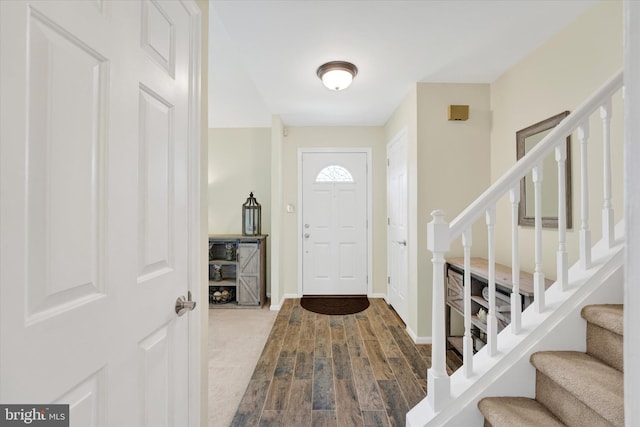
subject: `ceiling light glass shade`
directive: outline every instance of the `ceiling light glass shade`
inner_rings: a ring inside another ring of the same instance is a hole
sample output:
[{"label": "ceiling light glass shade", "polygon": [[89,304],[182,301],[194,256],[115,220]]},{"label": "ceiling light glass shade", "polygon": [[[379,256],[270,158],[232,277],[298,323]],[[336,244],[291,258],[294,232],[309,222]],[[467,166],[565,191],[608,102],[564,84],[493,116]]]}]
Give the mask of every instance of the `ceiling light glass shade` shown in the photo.
[{"label": "ceiling light glass shade", "polygon": [[355,65],[344,61],[331,61],[333,62],[326,63],[320,66],[317,71],[317,76],[322,80],[324,85],[329,89],[337,91],[347,88],[351,83],[353,79],[357,74],[358,70]]}]

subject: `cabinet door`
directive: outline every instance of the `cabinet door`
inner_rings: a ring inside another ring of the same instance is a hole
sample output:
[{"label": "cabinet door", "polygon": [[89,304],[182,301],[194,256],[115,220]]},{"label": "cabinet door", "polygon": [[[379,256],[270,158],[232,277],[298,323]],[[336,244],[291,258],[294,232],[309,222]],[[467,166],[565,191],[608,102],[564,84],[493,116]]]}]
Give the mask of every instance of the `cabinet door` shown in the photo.
[{"label": "cabinet door", "polygon": [[446,295],[447,303],[454,307],[462,313],[464,313],[464,293],[463,276],[459,273],[453,270],[449,269],[447,272],[447,293]]},{"label": "cabinet door", "polygon": [[237,266],[237,300],[239,305],[260,305],[260,256],[259,243],[241,243],[238,245],[237,256],[238,265]]}]

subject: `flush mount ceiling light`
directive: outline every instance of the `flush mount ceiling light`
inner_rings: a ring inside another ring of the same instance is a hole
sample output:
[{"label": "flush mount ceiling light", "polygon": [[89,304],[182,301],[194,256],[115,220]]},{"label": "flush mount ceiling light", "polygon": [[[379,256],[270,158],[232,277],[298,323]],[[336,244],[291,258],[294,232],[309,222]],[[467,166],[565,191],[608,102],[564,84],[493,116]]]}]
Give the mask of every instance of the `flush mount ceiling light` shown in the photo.
[{"label": "flush mount ceiling light", "polygon": [[322,81],[325,86],[329,89],[337,91],[347,88],[351,83],[354,77],[357,75],[358,71],[357,67],[353,64],[345,61],[333,61],[321,65],[317,70],[317,75]]}]

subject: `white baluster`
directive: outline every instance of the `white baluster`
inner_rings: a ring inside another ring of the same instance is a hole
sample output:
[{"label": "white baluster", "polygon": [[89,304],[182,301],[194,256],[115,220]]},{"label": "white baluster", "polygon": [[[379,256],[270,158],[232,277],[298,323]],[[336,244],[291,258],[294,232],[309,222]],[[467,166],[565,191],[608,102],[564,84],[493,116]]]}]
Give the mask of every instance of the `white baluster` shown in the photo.
[{"label": "white baluster", "polygon": [[497,328],[496,309],[495,270],[495,205],[487,210],[486,215],[486,221],[488,233],[488,276],[489,298],[489,309],[487,317],[487,338],[488,356],[495,356],[497,353]]},{"label": "white baluster", "polygon": [[544,274],[542,270],[542,211],[541,186],[543,179],[542,165],[540,162],[533,170],[534,195],[535,211],[535,216],[534,220],[535,228],[535,240],[534,279],[534,307],[538,313],[544,312],[545,308],[545,302],[544,295],[545,291]]},{"label": "white baluster", "polygon": [[589,137],[589,127],[588,122],[585,122],[577,128],[577,135],[580,143],[581,151],[581,216],[580,239],[580,265],[583,270],[591,268],[591,235],[589,227],[589,209],[588,186],[588,160],[587,145]]},{"label": "white baluster", "polygon": [[446,370],[445,310],[444,255],[449,249],[450,243],[449,225],[444,220],[444,211],[436,210],[431,213],[432,219],[427,228],[427,247],[433,254],[432,262],[433,266],[433,277],[432,334],[432,365],[428,372],[428,403],[435,412],[440,411],[450,398],[450,380]]},{"label": "white baluster", "polygon": [[611,134],[610,130],[611,114],[611,98],[600,107],[600,116],[602,120],[603,128],[603,167],[604,181],[603,185],[604,197],[604,204],[602,214],[602,235],[605,242],[607,242],[609,248],[612,247],[614,240],[614,212],[612,207],[611,174],[611,157],[610,138]]},{"label": "white baluster", "polygon": [[520,275],[519,262],[518,207],[519,209],[520,194],[519,187],[515,186],[510,192],[510,196],[512,219],[512,280],[513,284],[511,296],[511,329],[514,334],[519,334],[521,326],[521,296],[519,290],[519,279]]},{"label": "white baluster", "polygon": [[558,179],[558,240],[557,263],[557,281],[561,291],[565,291],[568,280],[568,255],[566,245],[566,226],[567,222],[566,195],[566,139],[555,148],[555,158],[557,163]]},{"label": "white baluster", "polygon": [[470,257],[472,241],[472,236],[471,229],[466,229],[462,235],[462,242],[464,250],[464,328],[465,328],[463,344],[463,366],[465,377],[470,378],[473,374],[473,339],[471,331],[471,296]]}]

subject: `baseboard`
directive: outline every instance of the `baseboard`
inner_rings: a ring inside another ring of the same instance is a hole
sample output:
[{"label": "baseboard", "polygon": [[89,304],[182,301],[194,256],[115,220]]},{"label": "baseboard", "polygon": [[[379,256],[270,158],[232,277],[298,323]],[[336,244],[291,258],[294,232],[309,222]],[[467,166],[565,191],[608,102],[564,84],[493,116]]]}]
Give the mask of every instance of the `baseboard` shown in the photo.
[{"label": "baseboard", "polygon": [[420,337],[408,326],[407,325],[406,330],[407,332],[415,344],[431,344],[432,342],[432,337]]},{"label": "baseboard", "polygon": [[270,310],[273,311],[278,311],[281,309],[282,305],[286,299],[299,298],[298,294],[284,294],[279,303],[280,304],[273,304],[273,302],[270,306]]},{"label": "baseboard", "polygon": [[371,298],[381,298],[387,301],[387,297],[386,294],[382,293],[373,293],[368,296]]}]

